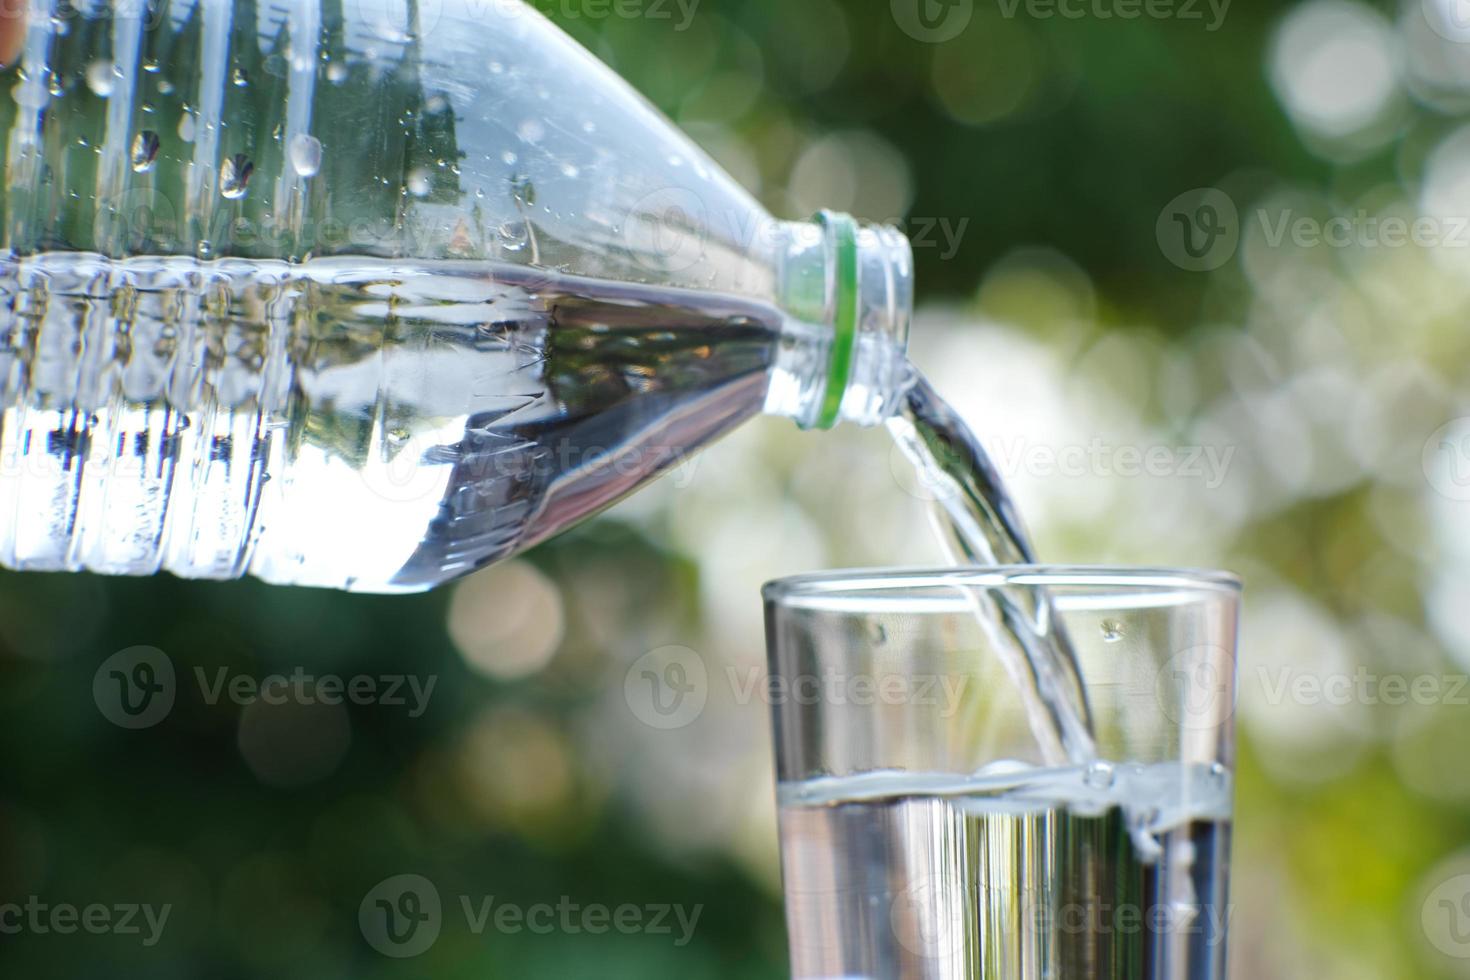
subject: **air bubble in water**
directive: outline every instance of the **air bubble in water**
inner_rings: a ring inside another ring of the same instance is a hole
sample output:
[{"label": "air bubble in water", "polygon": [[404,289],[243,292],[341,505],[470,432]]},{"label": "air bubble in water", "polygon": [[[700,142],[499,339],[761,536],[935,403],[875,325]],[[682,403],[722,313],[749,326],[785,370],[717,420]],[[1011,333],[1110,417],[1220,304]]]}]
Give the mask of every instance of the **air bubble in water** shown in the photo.
[{"label": "air bubble in water", "polygon": [[245,196],[249,180],[254,168],[253,163],[245,154],[236,154],[232,157],[227,157],[221,167],[221,194],[228,199],[239,199]]},{"label": "air bubble in water", "polygon": [[543,123],[534,118],[522,121],[517,128],[517,135],[523,142],[534,144],[539,142],[545,135],[545,128]]},{"label": "air bubble in water", "polygon": [[1088,765],[1084,775],[1084,781],[1090,788],[1102,790],[1111,788],[1115,781],[1115,769],[1109,762],[1097,761]]},{"label": "air bubble in water", "polygon": [[232,77],[232,81],[235,86],[240,87],[248,86],[249,82],[249,76],[245,69],[237,67],[233,70]]},{"label": "air bubble in water", "polygon": [[136,135],[132,143],[130,159],[132,170],[139,173],[148,171],[153,165],[160,148],[160,138],[153,130],[143,130]]},{"label": "air bubble in water", "polygon": [[1101,631],[1103,640],[1108,643],[1115,643],[1121,641],[1125,635],[1125,629],[1123,625],[1116,620],[1108,619],[1102,622],[1101,627]]},{"label": "air bubble in water", "polygon": [[315,137],[305,133],[299,133],[291,137],[288,150],[291,164],[296,173],[304,177],[313,177],[319,172],[323,153],[320,141]]},{"label": "air bubble in water", "polygon": [[574,179],[580,176],[580,169],[574,165],[569,163],[563,165],[561,169],[562,174],[568,178]]},{"label": "air bubble in water", "polygon": [[346,80],[348,72],[345,66],[340,62],[333,61],[326,67],[326,77],[328,81],[334,84],[339,84]]},{"label": "air bubble in water", "polygon": [[511,166],[515,165],[518,161],[518,155],[511,151],[505,151],[502,155],[502,160],[506,165]]},{"label": "air bubble in water", "polygon": [[114,64],[109,60],[98,59],[92,62],[86,67],[85,76],[86,83],[91,91],[100,97],[106,98],[110,96],[114,87]]},{"label": "air bubble in water", "polygon": [[180,118],[177,128],[177,132],[180,139],[185,142],[193,142],[195,138],[196,128],[195,118],[191,113],[185,112]]},{"label": "air bubble in water", "polygon": [[407,187],[410,193],[417,197],[424,197],[428,195],[431,189],[430,176],[424,168],[416,168],[408,174]]}]

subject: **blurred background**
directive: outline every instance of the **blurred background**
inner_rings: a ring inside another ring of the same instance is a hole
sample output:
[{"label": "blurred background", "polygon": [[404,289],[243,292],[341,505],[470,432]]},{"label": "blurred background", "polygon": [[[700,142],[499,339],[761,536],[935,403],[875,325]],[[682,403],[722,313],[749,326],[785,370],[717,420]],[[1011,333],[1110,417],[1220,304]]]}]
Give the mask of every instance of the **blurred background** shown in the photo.
[{"label": "blurred background", "polygon": [[[920,298],[914,357],[984,436],[1049,561],[1226,566],[1249,586],[1241,668],[1234,974],[1246,978],[1470,977],[1470,912],[1455,884],[1470,865],[1470,419],[1470,13],[1456,0],[1277,3],[977,0],[546,0],[537,5],[642,90],[781,217],[802,218],[825,206],[897,223],[915,240]],[[921,486],[881,432],[804,433],[776,419],[758,421],[588,527],[431,596],[383,599],[235,584],[0,573],[0,902],[171,904],[162,938],[113,935],[0,934],[0,969],[12,975],[195,977],[781,977],[786,970],[766,707],[749,686],[764,667],[759,584],[774,577],[829,567],[937,563]],[[690,933],[473,933],[454,915],[430,950],[404,961],[378,954],[358,931],[358,906],[380,881],[404,873],[432,879],[444,901],[701,907]],[[641,718],[624,686],[640,659],[674,647],[703,666],[701,708],[672,728]],[[108,663],[172,668],[180,693],[164,719],[132,731],[107,718],[93,689]],[[208,685],[276,673],[371,679],[380,695],[371,704],[241,705]]]}]

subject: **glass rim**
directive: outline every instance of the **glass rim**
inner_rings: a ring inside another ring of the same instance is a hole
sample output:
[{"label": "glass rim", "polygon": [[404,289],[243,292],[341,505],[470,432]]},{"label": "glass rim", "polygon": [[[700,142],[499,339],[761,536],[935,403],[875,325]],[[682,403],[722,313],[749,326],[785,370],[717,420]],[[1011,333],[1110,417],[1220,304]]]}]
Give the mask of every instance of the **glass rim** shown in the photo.
[{"label": "glass rim", "polygon": [[845,569],[800,574],[769,581],[760,590],[764,601],[781,604],[794,600],[830,597],[876,596],[902,589],[942,587],[962,587],[992,589],[1005,587],[1124,588],[1169,592],[1183,590],[1238,595],[1243,587],[1240,578],[1229,572],[1208,569],[1137,566],[1029,564],[1025,565],[964,565],[937,567]]}]

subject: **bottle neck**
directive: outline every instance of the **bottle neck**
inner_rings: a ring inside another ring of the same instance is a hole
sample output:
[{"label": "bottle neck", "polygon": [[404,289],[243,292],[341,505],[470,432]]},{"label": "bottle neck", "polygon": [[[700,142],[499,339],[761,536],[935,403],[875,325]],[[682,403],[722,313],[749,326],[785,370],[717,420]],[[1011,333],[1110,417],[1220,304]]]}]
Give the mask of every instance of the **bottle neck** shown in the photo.
[{"label": "bottle neck", "polygon": [[890,226],[862,226],[846,215],[824,212],[812,223],[783,223],[777,236],[777,298],[787,318],[765,411],[792,418],[805,429],[826,429],[844,420],[872,427],[895,413],[911,378],[906,351],[912,311],[913,254],[907,238]]}]

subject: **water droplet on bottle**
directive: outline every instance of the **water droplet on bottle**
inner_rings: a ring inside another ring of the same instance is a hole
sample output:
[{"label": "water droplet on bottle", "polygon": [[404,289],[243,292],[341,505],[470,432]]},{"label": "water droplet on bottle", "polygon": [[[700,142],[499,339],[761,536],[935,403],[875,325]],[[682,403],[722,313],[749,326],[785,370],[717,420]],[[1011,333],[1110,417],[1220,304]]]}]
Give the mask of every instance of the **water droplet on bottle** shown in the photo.
[{"label": "water droplet on bottle", "polygon": [[114,87],[114,65],[110,60],[100,59],[90,63],[85,70],[85,77],[86,83],[90,90],[99,97],[106,98],[110,96]]},{"label": "water droplet on bottle", "polygon": [[505,151],[502,155],[502,161],[508,166],[513,166],[518,162],[518,158],[517,154],[511,151]]},{"label": "water droplet on bottle", "polygon": [[47,90],[52,97],[59,97],[65,94],[65,85],[60,75],[55,72],[50,72],[47,83]]},{"label": "water droplet on bottle", "polygon": [[430,175],[424,168],[420,167],[410,171],[407,180],[407,188],[415,197],[424,197],[428,195],[431,189]]},{"label": "water droplet on bottle", "polygon": [[506,250],[512,252],[518,252],[525,248],[529,239],[526,225],[524,221],[509,221],[500,225],[498,232],[502,247]]},{"label": "water droplet on bottle", "polygon": [[676,154],[668,156],[668,163],[670,167],[677,168],[682,167],[684,163],[684,159],[680,156]]},{"label": "water droplet on bottle", "polygon": [[236,154],[232,157],[226,158],[221,167],[221,195],[228,199],[239,199],[245,196],[249,180],[254,168],[253,162],[244,154]]},{"label": "water droplet on bottle", "polygon": [[545,135],[545,128],[543,123],[539,120],[533,118],[524,120],[517,126],[517,135],[522,141],[532,144],[538,143]]},{"label": "water droplet on bottle", "polygon": [[580,169],[574,165],[569,163],[563,165],[561,169],[562,174],[568,178],[574,179],[580,176]]},{"label": "water droplet on bottle", "polygon": [[528,178],[522,177],[512,181],[512,196],[519,208],[535,206],[537,194],[535,184]]},{"label": "water droplet on bottle", "polygon": [[180,139],[185,142],[190,143],[194,142],[196,131],[196,125],[194,116],[190,113],[186,111],[180,118],[177,128],[177,132]]},{"label": "water droplet on bottle", "polygon": [[232,73],[232,83],[237,87],[244,87],[248,86],[250,80],[247,71],[241,67],[235,67]]},{"label": "water droplet on bottle", "polygon": [[333,61],[326,67],[326,77],[328,81],[334,84],[339,84],[346,80],[348,72],[345,66],[340,62]]},{"label": "water droplet on bottle", "polygon": [[597,130],[596,122],[589,120],[583,122],[582,127],[584,133],[589,134],[594,134]]},{"label": "water droplet on bottle", "polygon": [[447,99],[442,94],[437,94],[430,97],[425,104],[426,113],[437,114],[444,112],[448,107]]},{"label": "water droplet on bottle", "polygon": [[1114,767],[1109,763],[1102,761],[1096,761],[1087,766],[1084,776],[1084,783],[1091,788],[1102,790],[1111,788],[1114,784],[1116,775]]},{"label": "water droplet on bottle", "polygon": [[152,167],[160,148],[160,140],[158,134],[151,130],[143,130],[136,135],[132,143],[130,159],[132,170],[140,173],[148,171]]},{"label": "water droplet on bottle", "polygon": [[299,133],[290,138],[289,155],[292,167],[302,177],[313,177],[319,172],[323,154],[321,142],[313,136],[303,133]]},{"label": "water droplet on bottle", "polygon": [[1121,641],[1125,636],[1125,628],[1119,621],[1108,619],[1101,622],[1101,632],[1103,640],[1108,643],[1115,643]]},{"label": "water droplet on bottle", "polygon": [[874,621],[869,623],[869,640],[872,646],[877,647],[881,647],[886,645],[888,641],[888,634],[886,628],[881,622]]},{"label": "water droplet on bottle", "polygon": [[174,90],[174,84],[167,79],[161,78],[158,82],[157,88],[160,93],[166,95],[171,94]]},{"label": "water droplet on bottle", "polygon": [[493,61],[489,63],[489,68],[492,74],[499,75],[504,72],[504,68],[503,64],[497,61]]},{"label": "water droplet on bottle", "polygon": [[141,66],[143,71],[149,73],[154,73],[158,72],[160,66],[158,60],[152,57],[147,57],[142,61]]}]

